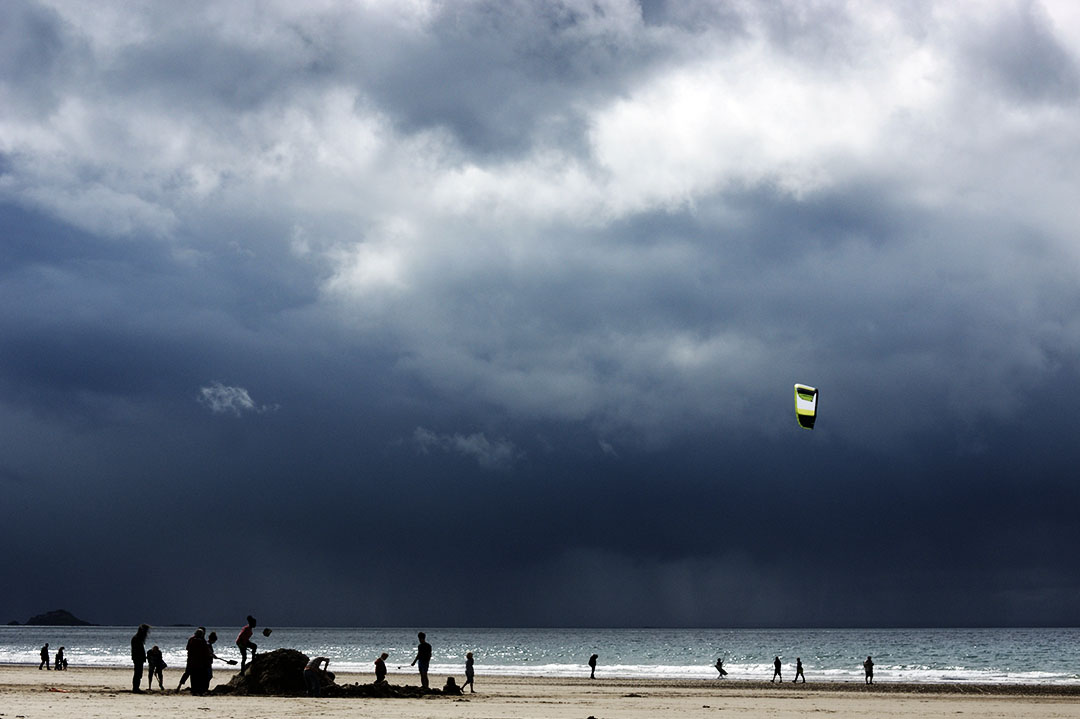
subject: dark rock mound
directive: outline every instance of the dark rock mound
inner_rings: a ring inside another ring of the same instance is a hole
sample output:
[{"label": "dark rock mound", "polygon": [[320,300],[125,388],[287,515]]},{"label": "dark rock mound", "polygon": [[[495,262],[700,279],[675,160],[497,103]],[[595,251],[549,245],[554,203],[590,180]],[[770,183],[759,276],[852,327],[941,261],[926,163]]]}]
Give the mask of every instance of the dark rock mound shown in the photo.
[{"label": "dark rock mound", "polygon": [[[270,652],[257,654],[243,673],[236,674],[227,684],[217,686],[211,691],[215,694],[302,696],[307,694],[303,671],[310,658],[301,652],[291,649],[278,649]],[[442,691],[413,686],[396,686],[386,683],[341,685],[335,684],[332,671],[323,676],[322,696],[329,697],[414,698],[430,695],[441,695]]]},{"label": "dark rock mound", "polygon": [[442,691],[431,689],[425,689],[419,686],[396,686],[384,681],[377,684],[362,684],[356,683],[349,685],[342,685],[332,684],[328,686],[324,686],[322,692],[323,696],[336,697],[363,698],[417,698],[432,695],[441,695]]},{"label": "dark rock mound", "polygon": [[270,652],[257,654],[244,672],[236,674],[227,684],[215,687],[212,693],[231,693],[245,695],[266,695],[299,696],[307,694],[302,672],[310,659],[304,653],[290,649],[278,649]]},{"label": "dark rock mound", "polygon": [[76,617],[66,610],[58,609],[31,617],[26,623],[27,625],[50,626],[96,626],[91,623]]}]

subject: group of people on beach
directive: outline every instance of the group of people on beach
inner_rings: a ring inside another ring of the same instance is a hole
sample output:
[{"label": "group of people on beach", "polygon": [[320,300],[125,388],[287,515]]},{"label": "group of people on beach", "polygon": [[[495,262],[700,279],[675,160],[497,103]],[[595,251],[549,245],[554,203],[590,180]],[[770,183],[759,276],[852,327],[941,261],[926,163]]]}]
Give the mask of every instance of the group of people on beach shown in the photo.
[{"label": "group of people on beach", "polygon": [[[199,696],[208,692],[213,673],[213,661],[217,660],[230,665],[237,665],[237,660],[223,658],[217,655],[214,648],[218,635],[212,631],[207,635],[205,627],[199,626],[187,641],[185,669],[175,691],[179,692],[189,679],[191,693]],[[146,651],[145,644],[151,628],[148,624],[140,624],[130,643],[134,671],[132,681],[132,693],[142,693],[141,685],[145,667],[149,668],[149,680],[146,689],[151,690],[156,677],[160,690],[164,691],[163,671],[167,666],[160,648],[156,644]],[[241,671],[247,668],[249,650],[253,659],[257,650],[256,644],[250,640],[257,620],[249,614],[247,621],[237,638],[236,643],[242,658]],[[264,635],[269,636],[269,630],[264,630]]]},{"label": "group of people on beach", "polygon": [[[218,638],[216,632],[211,631],[207,636],[205,627],[198,627],[188,640],[186,647],[187,659],[184,672],[175,691],[179,692],[189,679],[192,694],[201,695],[207,693],[213,674],[213,660],[236,666],[237,660],[222,658],[215,653],[214,646]],[[134,667],[132,682],[132,693],[142,693],[141,685],[145,666],[149,669],[148,690],[152,690],[153,680],[157,679],[160,690],[164,691],[163,670],[167,667],[161,650],[156,644],[146,651],[145,644],[151,628],[148,624],[141,624],[131,639],[131,654]],[[251,640],[258,621],[248,614],[247,622],[237,635],[236,644],[241,656],[239,672],[243,673],[256,654],[258,646]],[[325,679],[330,661],[328,657],[319,656],[311,659],[304,668],[303,675],[309,695],[318,696]],[[410,666],[417,666],[422,688],[429,689],[428,672],[432,656],[432,645],[427,642],[425,631],[417,634],[418,641],[417,650]],[[464,684],[458,686],[453,677],[448,677],[443,693],[460,693],[467,687],[475,693],[474,655],[470,650],[466,655]],[[60,646],[50,664],[49,643],[45,643],[40,652],[41,662],[38,669],[67,670],[68,662],[64,655],[65,648]],[[374,660],[375,684],[386,682],[388,652],[383,652]],[[863,663],[865,684],[873,684],[874,663],[870,655]],[[773,661],[774,672],[770,683],[782,681],[782,662],[778,654]],[[801,657],[797,657],[793,682],[806,681]],[[594,653],[589,657],[590,679],[596,679],[598,654]],[[723,658],[719,656],[714,666],[718,673],[717,679],[722,679],[729,674],[724,667]],[[263,629],[264,636],[270,636],[271,630]]]},{"label": "group of people on beach", "polygon": [[[866,684],[873,684],[873,670],[874,664],[871,657],[867,656],[866,660],[863,662],[864,674],[864,680]],[[782,684],[782,662],[778,654],[773,661],[774,672],[770,683],[778,681]],[[805,685],[806,681],[801,657],[797,657],[795,675],[792,683],[798,683],[800,676]],[[718,672],[718,679],[724,678],[728,673],[723,666],[723,658],[718,658],[714,666]],[[595,654],[590,660],[590,665],[595,669]]]},{"label": "group of people on beach", "polygon": [[[217,660],[232,665],[238,664],[236,660],[222,658],[215,653],[214,646],[218,637],[212,630],[207,636],[205,627],[198,627],[187,641],[186,649],[187,659],[184,672],[175,691],[179,692],[189,679],[192,695],[201,695],[208,692],[213,673],[213,661]],[[144,646],[152,628],[146,624],[140,624],[130,643],[134,671],[132,679],[132,693],[142,693],[141,685],[145,668],[149,668],[148,690],[152,690],[153,680],[157,679],[160,690],[164,691],[163,671],[167,666],[160,648],[155,644],[147,651]],[[310,659],[302,672],[308,695],[319,696],[326,677],[330,659],[322,655]],[[244,672],[249,664],[248,654],[254,662],[257,646],[251,639],[258,622],[254,617],[249,615],[235,642],[241,654],[240,673]],[[410,666],[418,666],[421,684],[424,689],[429,689],[428,672],[432,655],[432,648],[424,632],[419,632],[417,651]],[[448,677],[444,693],[461,693],[467,687],[475,693],[474,655],[470,650],[466,655],[464,684],[458,686],[453,677]],[[376,684],[385,682],[387,671],[385,661],[390,655],[384,651],[374,662]],[[42,649],[42,665],[48,665],[48,643]],[[61,662],[67,668],[60,649],[57,656],[57,669]],[[264,636],[270,636],[270,629],[263,629]]]},{"label": "group of people on beach", "polygon": [[60,671],[68,669],[68,663],[64,655],[65,647],[59,647],[51,664],[50,661],[49,643],[46,642],[40,650],[41,663],[39,665],[39,670],[43,669],[48,670],[54,669]]},{"label": "group of people on beach", "polygon": [[[769,683],[777,681],[783,683],[782,674],[782,663],[778,655],[776,655],[773,662],[774,670],[773,676]],[[801,658],[797,657],[796,666],[796,672],[792,683],[797,683],[801,676],[804,684],[806,681]],[[720,678],[727,674],[722,668],[720,659],[719,658],[717,668],[721,673]]]}]

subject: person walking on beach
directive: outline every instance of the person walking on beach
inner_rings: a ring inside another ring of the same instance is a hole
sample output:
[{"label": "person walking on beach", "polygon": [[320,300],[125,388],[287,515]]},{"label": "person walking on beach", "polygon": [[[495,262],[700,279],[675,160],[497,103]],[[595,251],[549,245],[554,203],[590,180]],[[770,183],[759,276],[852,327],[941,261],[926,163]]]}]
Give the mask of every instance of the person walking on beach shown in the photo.
[{"label": "person walking on beach", "polygon": [[145,642],[150,630],[150,626],[146,624],[141,624],[138,628],[136,633],[132,638],[130,643],[131,647],[131,654],[134,666],[134,670],[132,682],[132,693],[141,693],[142,691],[140,686],[146,661],[146,657]]},{"label": "person walking on beach", "polygon": [[467,685],[470,689],[470,693],[475,693],[474,682],[474,659],[472,651],[466,652],[465,673],[465,681],[461,688],[462,693]]},{"label": "person walking on beach", "polygon": [[429,689],[428,670],[432,653],[432,648],[430,644],[426,642],[426,636],[424,632],[418,632],[418,638],[419,642],[416,655],[410,666],[419,664],[419,671],[421,682],[421,686],[425,689]]},{"label": "person walking on beach", "polygon": [[39,665],[39,671],[44,667],[47,670],[51,670],[49,650],[49,643],[45,643],[40,652],[41,663]]},{"label": "person walking on beach", "polygon": [[[322,681],[330,660],[326,657],[319,656],[310,660],[304,669],[303,674],[307,690],[308,696],[319,697],[321,694]],[[323,666],[320,670],[320,664]]]},{"label": "person walking on beach", "polygon": [[873,671],[874,663],[869,655],[864,662],[863,665],[865,675],[864,680],[866,684],[873,684]]},{"label": "person walking on beach", "polygon": [[801,658],[797,657],[796,674],[793,682],[797,683],[800,676],[802,677],[804,685],[806,683],[805,674],[804,676],[803,666],[801,662]]},{"label": "person walking on beach", "polygon": [[54,669],[60,671],[66,670],[68,665],[67,661],[64,655],[65,647],[61,646],[56,653],[54,661]]},{"label": "person walking on beach", "polygon": [[155,677],[157,678],[160,690],[164,692],[163,681],[163,670],[166,666],[162,653],[158,645],[153,645],[151,649],[147,651],[146,656],[149,671],[148,686],[148,690],[152,690],[152,685]]},{"label": "person walking on beach", "polygon": [[591,656],[588,661],[588,664],[590,668],[590,679],[595,679],[595,672],[597,663],[598,655],[594,653]]},{"label": "person walking on beach", "polygon": [[776,681],[778,677],[782,684],[782,676],[781,671],[782,665],[781,661],[778,656],[776,656],[773,663],[774,669],[774,674],[771,680],[771,683]]},{"label": "person walking on beach", "polygon": [[723,662],[722,658],[718,658],[715,665],[714,665],[718,672],[718,679],[722,679],[726,676],[728,672],[723,668]]},{"label": "person walking on beach", "polygon": [[248,664],[247,655],[250,648],[252,660],[253,661],[258,646],[250,640],[257,623],[253,616],[247,615],[247,624],[243,627],[236,640],[236,644],[240,650],[241,654],[241,667],[240,671],[242,674]]},{"label": "person walking on beach", "polygon": [[384,652],[374,661],[375,669],[375,684],[379,684],[385,682],[387,671],[385,661],[388,657],[388,653]]}]

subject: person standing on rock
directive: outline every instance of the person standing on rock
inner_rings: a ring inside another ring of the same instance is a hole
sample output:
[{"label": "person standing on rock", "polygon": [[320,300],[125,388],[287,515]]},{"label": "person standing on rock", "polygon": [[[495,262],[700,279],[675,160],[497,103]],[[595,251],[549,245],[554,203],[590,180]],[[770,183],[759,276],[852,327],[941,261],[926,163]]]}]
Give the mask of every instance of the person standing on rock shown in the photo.
[{"label": "person standing on rock", "polygon": [[418,665],[421,682],[421,686],[425,689],[429,689],[428,670],[432,653],[432,647],[426,640],[426,636],[424,632],[418,632],[418,638],[419,642],[416,655],[410,666]]},{"label": "person standing on rock", "polygon": [[244,671],[248,663],[247,658],[247,653],[250,648],[252,660],[253,661],[258,646],[250,640],[257,623],[253,616],[247,615],[247,623],[240,632],[236,640],[236,644],[240,650],[241,654],[241,666],[240,673]]},{"label": "person standing on rock", "polygon": [[150,630],[149,624],[141,624],[138,628],[136,633],[132,638],[130,643],[131,647],[131,654],[134,666],[134,670],[132,682],[132,693],[142,693],[141,687],[140,687],[146,661],[146,657],[145,642]]}]

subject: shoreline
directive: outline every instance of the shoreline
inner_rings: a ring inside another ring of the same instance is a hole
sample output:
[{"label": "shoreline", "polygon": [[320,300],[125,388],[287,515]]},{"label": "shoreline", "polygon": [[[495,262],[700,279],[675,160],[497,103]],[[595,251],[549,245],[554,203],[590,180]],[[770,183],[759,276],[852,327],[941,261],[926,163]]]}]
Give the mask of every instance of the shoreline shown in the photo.
[{"label": "shoreline", "polygon": [[[235,694],[194,696],[189,692],[173,693],[182,670],[170,666],[165,672],[165,691],[145,691],[138,694],[130,692],[132,669],[72,668],[65,672],[46,672],[31,666],[0,665],[0,717],[33,719],[186,719],[204,712],[218,719],[276,719],[283,716],[328,719],[475,719],[650,719],[657,716],[678,716],[682,719],[715,719],[719,711],[726,717],[792,719],[823,712],[833,719],[863,719],[868,716],[886,716],[892,719],[956,719],[957,715],[1051,719],[1080,715],[1080,687],[1045,685],[1008,686],[877,684],[870,686],[854,682],[771,684],[767,681],[693,680],[646,680],[477,676],[477,692],[456,696],[432,695],[390,698],[260,696]],[[341,673],[337,684],[371,683],[371,674]],[[390,677],[392,684],[418,686],[417,675],[397,674]],[[216,671],[211,687],[229,682],[234,671]],[[432,674],[432,687],[441,687],[446,677],[441,674]]]},{"label": "shoreline", "polygon": [[[584,677],[565,677],[518,675],[478,675],[480,685],[497,689],[529,687],[608,691],[614,689],[664,691],[673,690],[702,693],[777,694],[802,692],[872,695],[908,694],[915,695],[955,695],[1080,698],[1080,684],[1011,684],[967,683],[958,682],[922,683],[883,680],[868,685],[861,681],[821,681],[773,683],[767,680],[725,679],[686,679],[599,677],[594,680]],[[0,663],[0,692],[19,687],[72,687],[77,689],[129,693],[132,669],[116,667],[72,667],[65,671],[39,670],[36,665]],[[373,683],[374,674],[341,671],[335,675],[338,686]],[[399,686],[419,685],[416,672],[388,674],[389,683]],[[211,688],[228,683],[238,670],[231,668],[216,668]],[[182,671],[171,665],[165,672],[166,692],[171,693],[170,676],[174,687]],[[432,672],[432,687],[441,686],[446,676]]]}]

